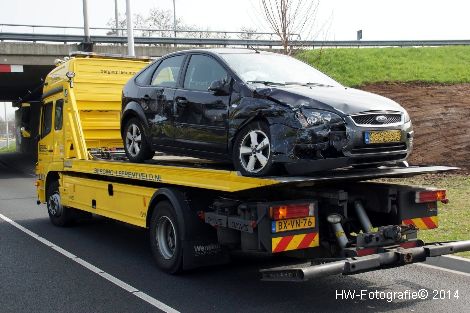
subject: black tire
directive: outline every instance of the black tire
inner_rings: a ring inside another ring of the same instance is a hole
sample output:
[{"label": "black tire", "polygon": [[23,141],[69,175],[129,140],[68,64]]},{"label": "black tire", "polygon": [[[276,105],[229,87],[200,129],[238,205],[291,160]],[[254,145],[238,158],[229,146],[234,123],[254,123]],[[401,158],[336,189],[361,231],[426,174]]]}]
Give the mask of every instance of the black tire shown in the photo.
[{"label": "black tire", "polygon": [[175,210],[170,202],[166,201],[163,201],[158,203],[152,214],[150,224],[150,241],[152,253],[159,268],[168,273],[172,274],[176,274],[182,271],[183,259],[183,252],[180,227],[178,224]]},{"label": "black tire", "polygon": [[48,213],[50,220],[54,225],[62,227],[71,225],[75,220],[75,214],[74,209],[68,207],[62,206],[61,199],[59,189],[59,181],[55,180],[50,182],[47,188],[47,207]]},{"label": "black tire", "polygon": [[[272,149],[271,147],[272,143],[269,128],[267,124],[261,121],[255,121],[244,127],[238,134],[234,143],[232,159],[235,168],[244,176],[250,176],[259,177],[266,176],[273,173],[274,169]],[[256,136],[256,142],[254,146],[253,144],[251,136],[254,132]],[[251,152],[247,150],[251,148]],[[267,139],[267,143],[264,141]]]},{"label": "black tire", "polygon": [[137,163],[141,163],[152,158],[154,154],[146,137],[143,126],[141,122],[138,118],[132,118],[127,121],[124,127],[123,132],[123,140],[124,148],[127,158],[132,162]]}]

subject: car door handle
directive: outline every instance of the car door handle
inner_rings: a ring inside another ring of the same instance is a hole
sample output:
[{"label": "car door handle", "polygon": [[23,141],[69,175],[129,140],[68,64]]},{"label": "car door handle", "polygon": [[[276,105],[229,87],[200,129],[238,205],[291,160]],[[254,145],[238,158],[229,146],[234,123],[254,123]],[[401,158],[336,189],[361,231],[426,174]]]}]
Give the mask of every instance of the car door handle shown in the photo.
[{"label": "car door handle", "polygon": [[178,118],[179,116],[178,108],[183,108],[188,102],[186,98],[182,97],[177,97],[174,102],[173,105],[173,113],[175,118]]},{"label": "car door handle", "polygon": [[185,98],[178,98],[177,97],[176,102],[178,105],[183,105],[188,103],[188,100]]},{"label": "car door handle", "polygon": [[150,96],[146,94],[147,95],[144,95],[142,99],[145,101],[150,101],[151,99],[151,97]]}]

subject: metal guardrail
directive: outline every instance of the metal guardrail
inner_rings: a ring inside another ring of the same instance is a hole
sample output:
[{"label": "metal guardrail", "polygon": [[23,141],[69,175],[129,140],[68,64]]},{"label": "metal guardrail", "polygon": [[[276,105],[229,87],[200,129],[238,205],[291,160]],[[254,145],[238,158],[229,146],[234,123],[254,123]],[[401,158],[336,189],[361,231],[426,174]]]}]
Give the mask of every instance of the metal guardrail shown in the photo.
[{"label": "metal guardrail", "polygon": [[[135,44],[146,45],[159,45],[166,46],[170,45],[197,46],[246,46],[269,47],[281,47],[282,43],[274,33],[261,32],[185,30],[176,30],[177,38],[167,34],[174,34],[174,30],[168,30],[148,28],[134,28],[144,36],[135,36]],[[0,41],[54,42],[73,43],[81,43],[85,40],[83,34],[65,34],[69,30],[83,32],[83,27],[69,26],[12,24],[0,24]],[[293,34],[289,43],[290,46],[307,48],[316,47],[402,47],[425,46],[441,46],[470,45],[470,40],[391,40],[359,41],[355,40],[343,41],[324,41],[301,40],[300,34]],[[123,35],[127,29],[120,29],[101,27],[89,28],[102,34],[92,34],[90,42],[98,44],[127,44],[127,37],[115,35],[118,30]],[[51,33],[35,33],[35,29],[51,30]],[[8,30],[22,30],[17,32],[4,31]],[[240,38],[229,38],[236,35]],[[65,33],[57,34],[58,30]]]},{"label": "metal guardrail", "polygon": [[[277,37],[276,33],[268,32],[246,31],[231,31],[209,30],[180,29],[175,31],[170,29],[146,28],[133,28],[134,32],[137,34],[148,37],[157,34],[165,34],[164,38],[169,37],[174,38],[174,34],[176,33],[177,37],[200,37],[205,36],[205,38],[211,37],[228,39],[234,36],[245,38],[250,38],[250,37],[259,39],[260,37],[272,39]],[[75,26],[40,25],[22,24],[12,24],[4,23],[0,25],[0,33],[29,33],[36,34],[36,29],[40,29],[45,34],[79,35],[83,34],[83,27]],[[97,27],[90,27],[91,34],[97,36],[103,35],[110,36],[125,36],[127,29],[123,28]],[[291,34],[291,39],[301,40],[300,34]]]},{"label": "metal guardrail", "polygon": [[[180,45],[205,46],[246,46],[279,47],[283,45],[280,40],[238,39],[210,38],[148,37],[135,37],[135,44],[152,45],[171,45],[175,44]],[[390,47],[435,46],[470,45],[470,40],[407,40],[401,41],[397,40],[391,41],[311,41],[292,40],[289,44],[294,47]],[[51,42],[76,43],[81,43],[85,38],[81,35],[42,34],[32,33],[0,33],[0,41],[7,41]],[[127,44],[127,38],[122,36],[91,36],[91,43],[112,44]]]}]

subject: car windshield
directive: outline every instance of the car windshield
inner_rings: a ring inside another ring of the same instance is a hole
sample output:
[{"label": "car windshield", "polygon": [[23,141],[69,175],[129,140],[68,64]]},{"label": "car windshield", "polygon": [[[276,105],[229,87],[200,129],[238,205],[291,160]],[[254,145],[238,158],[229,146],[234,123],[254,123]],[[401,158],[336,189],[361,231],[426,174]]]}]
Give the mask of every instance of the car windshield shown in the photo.
[{"label": "car windshield", "polygon": [[254,53],[235,53],[231,54],[220,54],[229,65],[240,77],[246,83],[262,83],[267,85],[272,84],[292,84],[311,85],[342,86],[331,78],[312,67],[292,57],[278,54]]}]

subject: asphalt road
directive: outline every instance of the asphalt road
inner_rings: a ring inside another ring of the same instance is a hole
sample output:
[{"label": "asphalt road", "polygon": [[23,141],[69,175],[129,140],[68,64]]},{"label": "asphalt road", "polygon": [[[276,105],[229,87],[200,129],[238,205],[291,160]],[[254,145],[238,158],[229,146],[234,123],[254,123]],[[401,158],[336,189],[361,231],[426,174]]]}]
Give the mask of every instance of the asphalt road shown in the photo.
[{"label": "asphalt road", "polygon": [[[45,207],[36,205],[34,178],[31,174],[32,165],[23,163],[17,155],[0,156],[0,214],[14,221],[28,230],[48,240],[47,246],[0,218],[0,312],[159,312],[151,301],[145,301],[51,248],[51,243],[58,246],[175,310],[183,312],[451,312],[470,312],[470,275],[450,272],[436,268],[416,265],[350,276],[337,276],[305,283],[272,283],[258,281],[258,268],[270,266],[270,260],[247,258],[238,259],[228,265],[197,270],[178,276],[170,276],[159,271],[154,264],[150,251],[146,231],[101,218],[96,218],[69,228],[58,228],[49,223]],[[356,299],[340,299],[342,291],[356,292]],[[421,296],[429,295],[424,299],[411,299],[406,295],[408,291],[419,292]],[[402,295],[406,299],[369,299],[375,297],[390,296],[393,291],[396,297]],[[434,290],[443,292],[437,293],[439,299],[432,299],[436,294]],[[360,298],[361,289],[365,297]],[[384,293],[368,294],[375,291]]]}]

